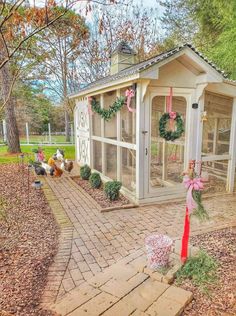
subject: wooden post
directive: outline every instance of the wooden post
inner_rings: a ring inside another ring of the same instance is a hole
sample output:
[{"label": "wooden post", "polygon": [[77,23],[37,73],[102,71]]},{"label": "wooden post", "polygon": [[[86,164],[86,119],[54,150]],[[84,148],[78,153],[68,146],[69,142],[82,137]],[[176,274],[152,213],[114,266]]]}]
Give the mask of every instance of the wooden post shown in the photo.
[{"label": "wooden post", "polygon": [[27,144],[29,144],[29,126],[27,121],[26,123],[26,136]]},{"label": "wooden post", "polygon": [[234,189],[235,174],[236,158],[236,149],[235,151],[236,145],[236,96],[233,100],[232,119],[231,124],[230,143],[229,153],[231,158],[228,163],[227,181],[227,185],[226,188],[228,192],[232,193]]},{"label": "wooden post", "polygon": [[71,130],[71,142],[73,145],[74,141],[74,132],[73,123],[70,124]]},{"label": "wooden post", "polygon": [[[106,143],[102,142],[102,172],[105,176],[106,172],[106,153],[105,144]],[[105,122],[103,118],[101,118],[101,137],[104,138],[105,132]],[[100,99],[101,108],[104,108],[104,94],[101,94]]]},{"label": "wooden post", "polygon": [[219,119],[217,118],[215,118],[214,126],[214,130],[213,145],[213,154],[216,155],[217,153],[217,147],[218,135],[218,131]]},{"label": "wooden post", "polygon": [[[117,180],[119,180],[120,182],[122,175],[121,176],[122,171],[122,154],[121,150],[122,150],[120,146],[116,146],[117,150]],[[122,137],[121,122],[121,113],[122,112],[118,111],[116,116],[117,122],[117,139],[118,141],[122,141]],[[120,96],[120,89],[118,89],[116,95],[118,99]]]},{"label": "wooden post", "polygon": [[[163,137],[163,144],[162,142],[163,147],[162,156],[162,180],[165,181],[167,180],[167,166],[168,168],[167,163],[167,149],[168,149],[167,147],[168,145],[165,139]],[[165,98],[165,112],[167,112],[166,101],[166,95]]]},{"label": "wooden post", "polygon": [[[217,153],[217,147],[218,137],[218,133],[219,119],[217,118],[215,118],[214,127],[213,145],[213,154],[216,155]],[[215,168],[215,164],[213,162],[213,168]]]},{"label": "wooden post", "polygon": [[[144,197],[144,182],[147,181],[144,174],[144,165],[145,145],[145,137],[149,137],[144,133],[145,126],[144,117],[144,106],[142,98],[142,91],[143,87],[141,82],[137,84],[136,95],[136,145],[137,143],[136,152],[136,198],[139,199]],[[146,185],[148,185],[147,182]]]},{"label": "wooden post", "polygon": [[51,126],[49,122],[48,125],[48,132],[49,140],[49,144],[53,143],[52,142],[51,137]]}]

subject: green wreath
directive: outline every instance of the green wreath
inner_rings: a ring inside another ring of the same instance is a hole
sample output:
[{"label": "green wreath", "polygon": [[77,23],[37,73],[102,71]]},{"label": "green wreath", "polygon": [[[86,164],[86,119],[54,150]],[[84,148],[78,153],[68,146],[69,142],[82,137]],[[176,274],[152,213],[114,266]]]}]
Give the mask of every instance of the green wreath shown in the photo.
[{"label": "green wreath", "polygon": [[105,109],[101,108],[99,101],[98,101],[94,98],[92,98],[91,103],[92,111],[99,114],[101,117],[107,121],[109,120],[122,108],[126,101],[126,97],[122,96],[118,98],[117,98],[113,104],[107,109]]},{"label": "green wreath", "polygon": [[170,120],[170,116],[169,113],[164,113],[160,119],[159,124],[159,128],[160,136],[168,141],[173,141],[176,139],[180,138],[184,131],[184,123],[179,113],[176,112],[175,123],[176,121],[176,127],[177,127],[175,131],[167,130],[166,129],[166,125],[169,120]]}]

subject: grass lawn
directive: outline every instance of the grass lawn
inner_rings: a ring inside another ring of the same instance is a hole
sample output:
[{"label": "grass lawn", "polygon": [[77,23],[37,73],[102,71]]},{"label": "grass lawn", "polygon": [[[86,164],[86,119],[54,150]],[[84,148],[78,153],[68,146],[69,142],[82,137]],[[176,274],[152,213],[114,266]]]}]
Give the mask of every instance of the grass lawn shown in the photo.
[{"label": "grass lawn", "polygon": [[[57,148],[63,149],[65,153],[65,158],[72,160],[76,159],[75,158],[75,149],[74,145],[65,146],[55,145],[50,145],[52,146],[44,145],[46,146],[41,146],[43,149],[46,156],[46,160],[47,160],[55,153]],[[7,146],[0,146],[0,164],[5,163],[17,162],[17,155],[15,154],[9,154],[7,151]],[[32,151],[33,148],[37,148],[39,146],[35,145],[22,145],[20,150],[24,153],[28,153],[32,154],[30,159],[34,159],[34,154]]]},{"label": "grass lawn", "polygon": [[[29,138],[30,144],[48,143],[49,141],[48,135],[30,135]],[[51,138],[52,143],[66,143],[65,135],[52,135]],[[26,144],[27,142],[26,136],[20,136],[20,142]]]}]

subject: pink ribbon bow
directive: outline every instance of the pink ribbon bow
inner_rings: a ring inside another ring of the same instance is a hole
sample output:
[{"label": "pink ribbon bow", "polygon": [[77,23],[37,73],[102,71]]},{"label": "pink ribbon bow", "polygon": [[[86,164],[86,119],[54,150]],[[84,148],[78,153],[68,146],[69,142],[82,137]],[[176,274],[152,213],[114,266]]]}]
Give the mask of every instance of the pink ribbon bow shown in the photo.
[{"label": "pink ribbon bow", "polygon": [[92,107],[91,103],[93,99],[92,97],[88,97],[88,111],[90,115],[93,115]]},{"label": "pink ribbon bow", "polygon": [[176,112],[171,112],[169,113],[170,119],[175,120],[176,118]]},{"label": "pink ribbon bow", "polygon": [[188,189],[187,194],[186,201],[189,212],[189,213],[193,212],[191,211],[197,207],[196,203],[193,198],[192,193],[193,189],[194,190],[198,191],[203,190],[203,183],[201,178],[196,178],[192,179],[188,176],[184,176],[183,183],[186,189]]},{"label": "pink ribbon bow", "polygon": [[131,112],[135,113],[135,109],[132,109],[130,106],[132,97],[136,96],[135,95],[135,91],[132,89],[127,89],[125,93],[126,98],[127,96],[127,102],[126,100],[127,107],[129,111],[130,112]]}]

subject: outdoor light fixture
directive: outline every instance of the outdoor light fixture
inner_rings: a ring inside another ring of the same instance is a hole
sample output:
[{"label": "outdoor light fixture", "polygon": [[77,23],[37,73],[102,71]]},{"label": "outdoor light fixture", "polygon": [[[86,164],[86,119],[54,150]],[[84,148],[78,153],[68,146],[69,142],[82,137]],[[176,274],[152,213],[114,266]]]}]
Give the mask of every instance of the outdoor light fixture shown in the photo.
[{"label": "outdoor light fixture", "polygon": [[193,109],[198,109],[198,103],[193,103],[192,106]]},{"label": "outdoor light fixture", "polygon": [[43,185],[40,180],[35,180],[32,185],[35,189],[41,189],[41,188]]}]

